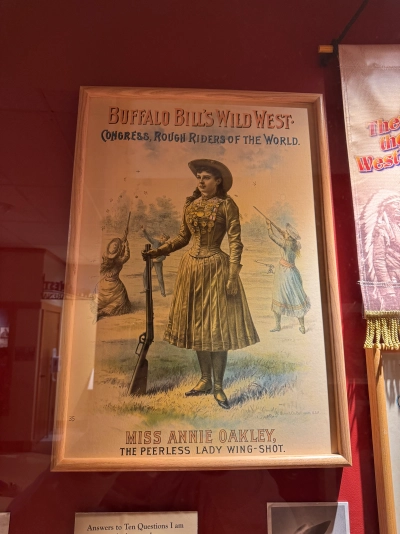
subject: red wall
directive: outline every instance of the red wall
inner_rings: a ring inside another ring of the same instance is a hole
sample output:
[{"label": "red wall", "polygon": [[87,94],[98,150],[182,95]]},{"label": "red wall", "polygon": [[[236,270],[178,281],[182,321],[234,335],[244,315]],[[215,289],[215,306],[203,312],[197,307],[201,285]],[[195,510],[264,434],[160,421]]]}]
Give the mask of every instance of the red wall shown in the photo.
[{"label": "red wall", "polygon": [[[364,327],[359,286],[351,196],[344,128],[338,61],[334,56],[326,66],[321,66],[317,48],[337,37],[360,5],[361,0],[289,0],[277,2],[262,0],[205,0],[198,2],[179,0],[34,0],[3,0],[0,9],[1,90],[4,96],[2,119],[19,121],[19,110],[32,111],[32,122],[9,136],[7,150],[1,154],[0,170],[10,158],[27,158],[24,169],[26,180],[34,181],[39,165],[48,177],[69,189],[72,169],[78,90],[81,85],[181,87],[321,93],[325,95],[330,143],[331,165],[349,404],[349,413],[354,467],[342,469],[273,470],[213,472],[90,474],[42,472],[29,487],[5,504],[12,511],[10,533],[72,533],[75,512],[104,511],[198,510],[200,533],[237,534],[266,532],[266,502],[271,501],[349,501],[352,534],[377,533],[378,529],[369,408],[363,345]],[[371,0],[344,40],[343,44],[388,44],[400,42],[400,7],[396,0]],[[34,143],[48,126],[38,120],[38,97],[43,98],[43,114],[57,123],[65,146],[65,157],[59,173],[54,173],[50,164],[54,158],[51,147]],[[65,248],[67,228],[61,225],[56,236]]]}]

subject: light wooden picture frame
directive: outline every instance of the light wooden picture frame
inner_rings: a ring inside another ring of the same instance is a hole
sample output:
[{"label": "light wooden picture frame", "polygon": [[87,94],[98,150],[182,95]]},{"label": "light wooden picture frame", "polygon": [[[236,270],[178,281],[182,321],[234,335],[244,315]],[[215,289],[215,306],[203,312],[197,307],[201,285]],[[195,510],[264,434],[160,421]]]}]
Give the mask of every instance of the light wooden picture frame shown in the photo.
[{"label": "light wooden picture frame", "polygon": [[[83,87],[80,96],[61,344],[53,461],[53,470],[127,470],[244,469],[266,467],[338,467],[350,465],[351,459],[326,126],[322,95],[234,91],[169,89]],[[145,273],[142,251],[148,242],[155,251]],[[148,347],[144,365],[143,348],[134,353],[139,339]],[[138,385],[136,367],[142,374]]]},{"label": "light wooden picture frame", "polygon": [[374,456],[374,461],[380,533],[385,534],[397,534],[400,524],[400,513],[397,505],[400,495],[400,455],[398,451],[398,441],[400,434],[400,353],[392,350],[386,350],[382,347],[365,348],[367,369]]}]

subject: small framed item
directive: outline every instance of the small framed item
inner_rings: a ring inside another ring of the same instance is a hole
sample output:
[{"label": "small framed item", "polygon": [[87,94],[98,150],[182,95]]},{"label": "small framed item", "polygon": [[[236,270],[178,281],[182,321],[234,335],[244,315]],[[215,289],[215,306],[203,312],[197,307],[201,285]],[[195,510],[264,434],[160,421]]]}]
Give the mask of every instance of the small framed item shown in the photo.
[{"label": "small framed item", "polygon": [[267,508],[268,530],[268,534],[350,534],[348,504],[347,502],[343,502],[289,503],[268,503]]},{"label": "small framed item", "polygon": [[321,95],[253,92],[90,87],[81,89],[62,328],[60,373],[52,469],[60,470],[152,470],[346,466],[351,462],[326,129]]},{"label": "small framed item", "polygon": [[179,529],[180,534],[198,534],[198,516],[197,512],[153,512],[137,513],[131,512],[129,513],[76,513],[74,534],[86,534],[90,532],[102,530],[105,531],[123,532],[125,534],[130,531],[141,532],[153,532],[157,530],[166,530]]},{"label": "small framed item", "polygon": [[6,512],[2,512],[4,513],[0,513],[0,534],[7,534],[9,533],[10,513]]}]

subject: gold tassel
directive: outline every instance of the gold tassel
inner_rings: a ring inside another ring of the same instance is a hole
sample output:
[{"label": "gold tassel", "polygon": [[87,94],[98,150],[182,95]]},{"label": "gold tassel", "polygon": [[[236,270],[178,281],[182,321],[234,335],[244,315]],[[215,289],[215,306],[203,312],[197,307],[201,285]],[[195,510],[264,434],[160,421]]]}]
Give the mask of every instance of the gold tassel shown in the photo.
[{"label": "gold tassel", "polygon": [[375,342],[374,346],[379,349],[383,348],[380,342],[381,340],[381,326],[382,326],[380,318],[378,316],[375,321]]},{"label": "gold tassel", "polygon": [[367,318],[367,326],[366,339],[364,344],[364,348],[373,348],[373,341],[375,329],[374,327],[374,323],[373,319],[371,319]]},{"label": "gold tassel", "polygon": [[398,350],[400,347],[399,331],[400,327],[400,311],[381,311],[379,312],[366,312],[367,328],[364,348],[376,348],[390,350]]},{"label": "gold tassel", "polygon": [[400,326],[400,322],[399,318],[394,318],[393,321],[393,331],[394,329],[393,335],[395,346],[395,350],[398,350],[400,347],[399,330]]}]

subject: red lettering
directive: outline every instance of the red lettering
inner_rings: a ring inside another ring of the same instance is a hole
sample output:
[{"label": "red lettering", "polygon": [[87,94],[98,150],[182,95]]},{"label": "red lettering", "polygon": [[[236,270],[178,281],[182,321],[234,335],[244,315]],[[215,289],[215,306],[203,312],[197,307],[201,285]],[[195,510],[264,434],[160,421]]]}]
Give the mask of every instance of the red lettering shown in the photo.
[{"label": "red lettering", "polygon": [[390,168],[394,166],[393,158],[393,154],[391,155],[386,156],[383,158],[384,162],[384,168]]},{"label": "red lettering", "polygon": [[[194,111],[192,113],[192,126],[196,126],[203,127],[205,126],[205,124],[201,122],[201,118],[202,114],[203,113]],[[196,117],[198,116],[199,118]]]},{"label": "red lettering", "polygon": [[378,129],[379,135],[385,134],[389,132],[390,130],[389,131],[388,121],[384,121],[383,119],[379,119],[378,122]]},{"label": "red lettering", "polygon": [[257,128],[264,128],[265,116],[267,112],[265,111],[259,114],[257,110],[253,110],[253,114],[254,114],[257,126]]},{"label": "red lettering", "polygon": [[379,171],[383,170],[384,165],[383,164],[383,158],[379,157],[373,160],[373,166],[375,170]]},{"label": "red lettering", "polygon": [[[286,122],[285,129],[289,129],[290,125],[289,127],[289,119],[293,118],[292,117],[292,115],[282,115],[281,114],[282,118],[286,119]],[[294,122],[293,120],[292,123]]]},{"label": "red lettering", "polygon": [[130,124],[134,124],[135,123],[135,119],[137,116],[138,110],[132,110],[131,115],[131,119]]},{"label": "red lettering", "polygon": [[274,114],[267,114],[268,129],[269,128],[271,129],[275,128],[274,121]]},{"label": "red lettering", "polygon": [[119,108],[117,107],[110,107],[109,110],[109,124],[114,124],[118,123],[119,119],[119,114],[118,116],[119,110]]},{"label": "red lettering", "polygon": [[162,114],[162,124],[166,126],[167,125],[169,124],[170,117],[170,113],[167,111],[163,111]]},{"label": "red lettering", "polygon": [[355,157],[359,171],[360,172],[372,172],[372,167],[373,159],[375,159],[371,156],[357,156]]},{"label": "red lettering", "polygon": [[390,119],[388,125],[391,131],[394,131],[399,129],[400,127],[400,117],[394,117]]},{"label": "red lettering", "polygon": [[375,121],[368,124],[367,127],[369,130],[369,135],[372,136],[376,136],[377,134],[377,125],[376,121]]},{"label": "red lettering", "polygon": [[400,143],[400,134],[395,137],[391,137],[390,135],[384,135],[384,136],[380,138],[380,147],[382,151],[392,150],[397,147]]},{"label": "red lettering", "polygon": [[143,125],[147,125],[149,123],[151,125],[155,124],[153,123],[152,114],[151,110],[148,110],[143,120]]},{"label": "red lettering", "polygon": [[221,111],[217,109],[217,115],[220,128],[223,124],[226,128],[229,116],[229,112]]},{"label": "red lettering", "polygon": [[129,110],[120,110],[122,111],[121,122],[123,124],[127,124],[128,122],[129,114]]},{"label": "red lettering", "polygon": [[183,125],[185,121],[184,116],[184,110],[180,108],[176,108],[175,111],[175,126],[181,126]]},{"label": "red lettering", "polygon": [[281,129],[284,125],[284,122],[281,117],[282,117],[282,116],[278,114],[277,116],[276,114],[276,120],[277,122],[276,127],[277,129]]},{"label": "red lettering", "polygon": [[142,123],[143,117],[146,113],[146,110],[139,110],[139,117],[138,124],[141,125]]},{"label": "red lettering", "polygon": [[155,115],[153,124],[156,125],[161,125],[161,123],[159,117],[159,111],[155,111]]}]

